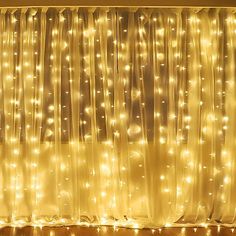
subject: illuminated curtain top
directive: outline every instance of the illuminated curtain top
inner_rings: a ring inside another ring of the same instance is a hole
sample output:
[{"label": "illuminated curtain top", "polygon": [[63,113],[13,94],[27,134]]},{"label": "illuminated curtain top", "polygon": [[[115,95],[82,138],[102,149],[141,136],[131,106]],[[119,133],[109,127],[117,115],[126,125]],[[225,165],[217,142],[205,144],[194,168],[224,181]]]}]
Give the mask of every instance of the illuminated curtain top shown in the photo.
[{"label": "illuminated curtain top", "polygon": [[234,223],[236,219],[236,82],[236,16],[235,9],[209,9],[113,8],[22,8],[22,9],[0,9],[0,225],[18,225],[27,224],[41,225],[52,224],[108,224],[134,227],[183,224]]}]

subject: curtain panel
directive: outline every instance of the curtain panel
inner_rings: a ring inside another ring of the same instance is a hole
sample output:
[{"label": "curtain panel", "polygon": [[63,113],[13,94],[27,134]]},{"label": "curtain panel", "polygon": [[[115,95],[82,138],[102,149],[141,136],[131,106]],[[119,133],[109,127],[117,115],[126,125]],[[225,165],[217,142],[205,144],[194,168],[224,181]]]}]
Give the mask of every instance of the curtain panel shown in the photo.
[{"label": "curtain panel", "polygon": [[236,219],[236,156],[236,87],[235,83],[236,43],[236,9],[202,8],[185,9],[145,8],[42,8],[0,9],[0,209],[0,225],[94,224],[133,227],[150,227],[188,224],[199,225],[220,223],[225,224],[234,224]]}]

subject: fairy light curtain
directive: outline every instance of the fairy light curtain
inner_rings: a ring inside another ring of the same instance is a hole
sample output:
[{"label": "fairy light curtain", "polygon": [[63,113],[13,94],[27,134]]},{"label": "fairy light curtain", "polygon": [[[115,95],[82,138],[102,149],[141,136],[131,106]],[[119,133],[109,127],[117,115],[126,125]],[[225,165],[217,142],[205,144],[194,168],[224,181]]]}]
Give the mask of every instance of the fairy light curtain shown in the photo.
[{"label": "fairy light curtain", "polygon": [[235,144],[236,94],[235,79],[236,19],[235,9],[153,9],[131,8],[24,8],[20,9],[1,9],[0,18],[0,213],[0,224],[110,224],[135,227],[179,224],[226,223],[234,223],[236,214]]}]

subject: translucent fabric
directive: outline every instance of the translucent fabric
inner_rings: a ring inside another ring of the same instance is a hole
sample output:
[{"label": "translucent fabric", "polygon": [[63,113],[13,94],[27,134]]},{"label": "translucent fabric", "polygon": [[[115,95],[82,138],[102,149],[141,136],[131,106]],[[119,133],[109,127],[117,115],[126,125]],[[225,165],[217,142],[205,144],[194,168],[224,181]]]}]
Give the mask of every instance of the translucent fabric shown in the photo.
[{"label": "translucent fabric", "polygon": [[218,223],[234,224],[236,214],[236,155],[236,87],[235,83],[236,43],[236,18],[235,9],[206,9],[98,8],[24,8],[20,9],[1,9],[0,18],[0,225],[41,224],[108,224],[132,227],[151,227],[166,225]]}]

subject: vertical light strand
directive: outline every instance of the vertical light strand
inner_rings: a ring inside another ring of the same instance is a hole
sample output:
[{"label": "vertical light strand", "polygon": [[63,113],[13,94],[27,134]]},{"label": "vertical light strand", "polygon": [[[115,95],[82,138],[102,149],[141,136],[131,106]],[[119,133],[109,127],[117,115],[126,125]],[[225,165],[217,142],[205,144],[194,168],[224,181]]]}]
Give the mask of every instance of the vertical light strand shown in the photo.
[{"label": "vertical light strand", "polygon": [[[231,53],[232,53],[232,57],[230,69],[231,69],[232,77],[235,77],[235,54],[231,52],[234,51],[236,47],[236,17],[235,12],[231,12],[230,14],[232,18],[230,32],[231,30],[231,41],[232,39],[231,47],[228,48],[228,52]],[[231,164],[231,162],[227,163],[227,167],[230,168],[232,163],[231,176],[232,174],[232,180],[231,184],[232,188],[231,194],[233,200],[234,199],[233,197],[235,194],[236,183],[236,179],[234,174],[236,170],[236,165],[234,157]],[[231,222],[236,222],[236,211],[235,209],[236,203],[235,199],[232,204],[234,209],[233,214],[233,218]],[[233,83],[234,89],[235,87],[235,81],[234,79]],[[235,136],[235,133],[234,134]]]},{"label": "vertical light strand", "polygon": [[[134,111],[135,102],[133,98],[133,92],[136,88],[135,80],[136,78],[136,69],[139,65],[136,65],[135,54],[135,47],[138,42],[137,37],[138,30],[135,26],[135,17],[136,9],[130,9],[128,15],[128,20],[127,18],[128,27],[127,25],[128,30],[127,39],[121,46],[126,49],[126,56],[127,64],[125,65],[126,75],[126,83],[124,87],[124,91],[123,91],[125,99],[122,105],[127,110],[126,114],[127,116],[126,120],[127,124],[127,130],[126,130],[128,146],[127,147],[127,157],[129,157],[130,151],[130,144],[132,144],[134,139],[135,139],[132,135],[132,126],[135,125],[133,121]],[[132,219],[132,214],[134,209],[132,204],[135,200],[135,192],[136,187],[133,181],[132,174],[132,168],[131,164],[132,160],[131,158],[127,158],[126,162],[126,166],[122,167],[125,174],[126,171],[126,177],[127,193],[128,197],[127,201],[128,207],[128,217]],[[131,44],[131,38],[133,38],[133,42]],[[125,34],[122,32],[123,36]]]},{"label": "vertical light strand", "polygon": [[[202,143],[201,148],[202,162],[201,171],[202,173],[200,179],[201,179],[201,183],[200,187],[202,191],[200,198],[202,199],[202,204],[203,210],[200,212],[202,220],[205,221],[209,216],[208,212],[211,212],[213,209],[213,187],[211,179],[213,172],[213,165],[215,156],[214,149],[215,136],[214,135],[214,129],[216,118],[215,110],[214,107],[215,103],[214,99],[215,93],[214,86],[214,82],[215,84],[213,70],[208,68],[215,68],[211,65],[213,64],[215,55],[209,58],[208,55],[212,53],[212,43],[211,39],[212,37],[211,22],[208,17],[209,12],[206,10],[199,15],[200,22],[197,31],[200,37],[200,46],[201,54],[200,58],[201,64],[199,65],[200,69],[201,88],[201,95],[203,104],[202,108],[201,117],[201,127]],[[206,188],[209,191],[205,191]]]},{"label": "vertical light strand", "polygon": [[[6,184],[6,178],[4,178],[6,172],[5,171],[4,164],[6,167],[6,164],[4,159],[5,158],[0,158],[0,203],[2,207],[2,211],[0,217],[0,224],[4,224],[6,221],[8,213],[7,210],[7,206],[5,198],[4,199],[5,191],[4,191]],[[0,108],[0,139],[2,143],[4,140],[4,98],[3,83],[3,79],[1,79],[0,82],[0,98],[2,102],[1,101]],[[1,9],[0,14],[0,52],[3,52],[4,29],[5,16],[3,11]],[[0,155],[3,157],[4,153],[4,146],[1,142],[0,149]],[[0,60],[0,74],[2,78],[2,62],[3,58],[1,55]]]},{"label": "vertical light strand", "polygon": [[[63,24],[61,27],[61,60],[60,64],[61,70],[61,91],[60,89],[61,97],[61,157],[59,171],[60,169],[61,201],[61,215],[63,215],[62,222],[71,222],[71,217],[73,213],[73,202],[72,198],[73,190],[73,180],[72,176],[74,172],[70,170],[72,166],[71,164],[72,156],[70,150],[71,140],[71,124],[70,117],[72,116],[71,111],[70,88],[70,84],[74,81],[71,77],[70,71],[71,67],[71,62],[72,58],[70,54],[70,40],[72,32],[71,31],[71,25],[72,13],[66,9],[62,13],[63,20]],[[64,144],[67,143],[67,145]]]},{"label": "vertical light strand", "polygon": [[18,147],[19,143],[17,141],[15,134],[15,127],[14,129],[15,119],[14,113],[15,107],[15,95],[13,63],[13,31],[16,20],[14,16],[14,12],[8,11],[10,12],[6,12],[5,19],[6,24],[5,25],[5,36],[3,41],[3,45],[6,50],[4,54],[6,55],[2,66],[3,68],[3,75],[4,99],[5,131],[5,141],[7,144],[5,155],[9,156],[7,162],[7,171],[6,175],[9,176],[7,189],[8,197],[8,204],[10,221],[16,221],[16,204],[17,178],[16,174],[17,172],[16,168],[18,159],[19,151]]},{"label": "vertical light strand", "polygon": [[[146,211],[145,196],[140,196],[139,193],[140,191],[146,194],[145,179],[145,171],[146,145],[147,143],[147,131],[145,111],[146,107],[146,97],[144,84],[145,84],[144,78],[147,71],[148,63],[147,64],[148,37],[148,33],[145,27],[147,24],[149,16],[149,11],[139,11],[139,10],[134,13],[134,28],[137,29],[133,31],[135,41],[132,47],[130,44],[131,54],[131,61],[133,61],[132,76],[130,79],[130,102],[131,104],[129,110],[130,110],[128,131],[127,131],[130,144],[128,156],[129,158],[130,172],[130,176],[129,178],[132,186],[130,191],[132,195],[131,201],[132,215],[140,214],[140,212]],[[137,167],[139,171],[139,176],[137,176],[136,167]],[[136,204],[140,205],[139,209],[136,208]]]},{"label": "vertical light strand", "polygon": [[[35,101],[34,94],[34,86],[33,69],[33,65],[31,65],[32,59],[30,57],[33,52],[32,48],[33,46],[33,36],[32,21],[32,17],[29,12],[25,9],[20,12],[20,25],[21,33],[20,37],[19,62],[18,68],[19,76],[20,83],[22,87],[21,87],[23,94],[24,117],[25,131],[25,139],[26,143],[25,156],[26,160],[31,166],[32,159],[35,153],[34,152],[33,129],[34,131],[34,105]],[[30,169],[28,169],[25,174],[30,176],[27,186],[30,189],[27,192],[26,197],[30,196],[31,202],[29,202],[29,209],[32,213],[32,203],[34,198],[34,194],[36,191],[36,183],[37,181],[33,175]]]},{"label": "vertical light strand", "polygon": [[112,89],[113,89],[112,94],[113,98],[111,103],[112,111],[112,118],[111,123],[113,134],[112,138],[113,142],[114,155],[112,159],[114,168],[113,179],[114,177],[115,181],[113,184],[114,188],[114,197],[113,195],[114,203],[114,216],[117,218],[121,218],[123,215],[123,203],[122,198],[118,197],[120,192],[121,187],[120,178],[121,177],[117,178],[117,174],[119,173],[119,162],[118,158],[119,154],[119,150],[116,149],[120,133],[118,132],[119,135],[115,135],[117,127],[117,125],[119,121],[119,117],[116,116],[118,112],[116,108],[116,102],[115,97],[117,97],[117,95],[115,89],[114,89],[118,82],[118,54],[119,56],[118,49],[118,43],[117,39],[118,31],[118,20],[119,14],[114,10],[112,10],[111,13],[110,19],[110,23],[113,33],[110,43],[112,60],[110,61],[111,63],[111,79],[113,84]]},{"label": "vertical light strand", "polygon": [[[105,133],[106,131],[105,137],[106,141],[105,146],[106,150],[103,155],[103,158],[100,170],[100,174],[101,178],[100,181],[104,183],[103,191],[107,193],[106,197],[111,200],[104,206],[103,213],[103,221],[106,222],[106,218],[108,218],[108,213],[106,212],[113,204],[114,200],[113,195],[114,197],[113,191],[109,191],[112,187],[112,182],[117,180],[112,178],[113,174],[114,174],[114,170],[112,166],[114,153],[113,150],[113,139],[111,123],[111,106],[110,97],[111,95],[109,89],[110,84],[112,83],[109,77],[108,59],[108,42],[109,38],[113,36],[108,24],[107,9],[99,10],[99,17],[97,20],[98,24],[98,28],[99,38],[97,41],[99,40],[100,52],[98,58],[101,56],[101,75],[103,95],[102,103],[98,105],[104,108],[104,117],[100,117],[106,120],[104,120]],[[109,211],[109,215],[113,214],[111,209],[111,211]],[[114,135],[120,135],[115,133]]]},{"label": "vertical light strand", "polygon": [[[35,145],[36,150],[40,150],[42,143],[43,116],[44,116],[43,112],[44,100],[44,84],[45,62],[44,63],[45,55],[46,30],[46,15],[47,7],[40,10],[42,11],[35,12],[34,19],[34,28],[36,36],[35,39],[37,43],[34,45],[32,53],[33,53],[35,57],[35,61],[36,65],[34,65],[34,79],[37,79],[35,91],[36,99],[38,102],[36,109],[36,113],[33,138],[31,138]],[[32,221],[36,223],[39,213],[40,203],[43,201],[45,196],[41,186],[40,190],[36,188],[32,198]],[[39,155],[34,155],[31,164],[31,172],[35,179],[39,179],[41,175],[39,169],[39,160],[41,156]]]},{"label": "vertical light strand", "polygon": [[[190,119],[188,131],[187,150],[186,154],[193,164],[192,169],[188,171],[189,175],[193,176],[193,179],[189,185],[188,192],[188,198],[190,198],[186,200],[186,211],[185,215],[187,220],[196,221],[196,215],[198,214],[198,210],[200,206],[198,205],[199,193],[198,185],[199,177],[199,170],[200,166],[199,159],[199,150],[201,143],[199,132],[200,128],[200,113],[202,102],[201,104],[200,87],[201,85],[199,75],[199,56],[198,52],[199,48],[199,43],[197,29],[199,23],[197,14],[195,13],[189,12],[188,25],[188,39],[187,43],[189,56],[187,66],[187,68],[183,67],[181,69],[183,70],[188,69],[187,81],[188,79],[188,90],[184,92],[187,97],[188,95],[188,115]],[[192,213],[195,212],[195,214]]]},{"label": "vertical light strand", "polygon": [[72,124],[70,145],[70,151],[72,154],[72,163],[71,163],[73,174],[73,217],[75,221],[79,220],[80,216],[80,206],[79,208],[80,200],[80,193],[79,189],[81,188],[81,183],[79,171],[80,163],[78,159],[77,160],[78,155],[81,155],[79,143],[80,139],[80,98],[81,100],[80,93],[80,76],[81,72],[80,63],[81,58],[78,43],[80,39],[80,33],[78,13],[78,9],[74,9],[72,12],[71,27],[71,34],[69,48],[69,54],[71,55],[71,59],[69,67],[70,78],[72,81],[70,84],[71,106],[71,110],[72,116],[71,120]]},{"label": "vertical light strand", "polygon": [[159,176],[160,180],[160,198],[161,200],[157,209],[157,215],[159,209],[163,217],[163,224],[167,223],[168,211],[165,210],[168,208],[168,203],[171,190],[169,184],[168,186],[169,180],[169,174],[167,169],[170,165],[166,164],[167,152],[166,154],[167,146],[167,135],[166,130],[168,113],[167,112],[167,106],[168,80],[167,68],[167,63],[166,65],[168,59],[166,38],[168,34],[169,29],[165,27],[167,21],[166,20],[170,14],[165,15],[163,12],[160,12],[160,17],[158,20],[158,26],[156,29],[156,33],[158,36],[159,41],[158,44],[158,51],[157,51],[159,59],[158,63],[160,72],[160,84],[158,88],[157,87],[160,97],[160,103],[158,104],[160,112],[160,121],[159,132],[160,134],[158,150],[157,161],[160,162],[160,169],[161,175]]},{"label": "vertical light strand", "polygon": [[[234,20],[232,14],[227,12],[225,20],[225,33],[226,39],[225,52],[227,55],[227,62],[224,67],[225,79],[225,117],[228,117],[227,122],[223,127],[225,135],[225,142],[223,146],[222,154],[221,159],[222,157],[222,163],[224,167],[223,184],[224,191],[225,195],[223,204],[227,202],[227,207],[224,209],[223,216],[226,217],[226,221],[228,221],[226,215],[230,215],[232,220],[235,212],[234,207],[235,203],[233,199],[234,193],[234,174],[235,172],[234,167],[235,163],[234,159],[235,147],[235,142],[234,137],[236,132],[234,123],[235,117],[235,107],[236,103],[235,98],[235,67],[234,69],[235,59],[234,51],[233,26]],[[218,69],[221,70],[221,68]]]},{"label": "vertical light strand", "polygon": [[95,63],[94,59],[95,53],[94,54],[95,48],[95,33],[96,31],[94,27],[94,13],[95,9],[88,9],[87,24],[87,53],[88,51],[87,60],[88,66],[86,70],[88,74],[89,90],[89,95],[90,109],[85,111],[90,117],[90,131],[87,137],[88,144],[91,144],[90,171],[89,175],[90,175],[91,180],[93,188],[91,188],[91,193],[93,204],[92,203],[93,208],[94,216],[97,217],[102,206],[102,202],[101,197],[105,197],[105,193],[99,191],[99,184],[98,179],[99,169],[98,171],[99,166],[97,165],[99,162],[99,156],[95,155],[97,148],[96,144],[98,139],[97,126],[97,120],[96,116],[97,112],[96,105],[96,91],[95,68]]},{"label": "vertical light strand", "polygon": [[[215,81],[215,93],[214,91],[215,96],[214,101],[215,99],[215,118],[216,116],[215,125],[215,140],[214,147],[215,156],[213,168],[213,175],[211,179],[214,185],[214,207],[218,210],[214,210],[212,218],[219,218],[222,216],[221,211],[221,199],[223,190],[222,187],[222,179],[223,173],[218,170],[221,168],[222,163],[221,159],[222,147],[221,142],[224,138],[222,126],[223,124],[222,120],[224,115],[223,113],[224,105],[223,90],[224,82],[221,78],[223,75],[222,70],[219,69],[227,56],[228,55],[224,55],[223,45],[224,39],[222,23],[220,15],[222,14],[219,10],[215,10],[215,11],[212,17],[212,30],[214,34],[212,38],[212,49],[214,52],[218,52],[217,55],[213,55],[212,57],[214,81]],[[218,36],[221,35],[221,37]]]},{"label": "vertical light strand", "polygon": [[[6,109],[7,109],[6,102],[10,103],[9,102],[9,97],[7,97],[11,94],[5,94],[8,87],[6,83],[7,83],[7,75],[6,66],[8,65],[3,63],[7,63],[8,59],[8,50],[4,53],[3,49],[1,52],[2,56],[0,57],[5,60],[1,60],[1,69],[2,85],[3,103],[4,127],[4,134],[3,139],[7,145],[5,146],[8,146],[9,140],[10,142],[9,131],[9,115],[7,118],[6,116],[8,112]],[[4,190],[5,188],[4,194],[5,200],[6,198],[5,205],[5,213],[8,217],[10,215],[10,211],[9,200],[11,201],[12,199],[10,193],[11,186],[10,177],[10,170],[11,162],[10,158],[4,158],[3,163],[3,174],[7,175],[5,179],[4,180]],[[3,48],[8,49],[7,44],[7,36],[6,27],[7,23],[6,14],[6,9],[2,10],[1,9],[2,19],[2,29],[1,33],[2,35],[1,39],[2,39],[1,44],[2,50]],[[7,152],[7,147],[4,148],[3,149],[3,153],[6,154]]]},{"label": "vertical light strand", "polygon": [[55,163],[54,161],[55,167],[55,181],[56,185],[55,188],[56,198],[56,202],[55,206],[57,209],[57,215],[60,216],[61,212],[63,199],[61,199],[62,195],[61,188],[62,190],[61,181],[62,181],[61,176],[60,170],[61,156],[61,54],[62,40],[61,42],[62,36],[62,26],[65,20],[61,10],[60,12],[53,12],[54,22],[53,26],[52,43],[52,74],[53,96],[53,108],[54,106],[53,113],[54,115],[52,119],[53,123],[54,131],[54,147]]},{"label": "vertical light strand", "polygon": [[167,140],[166,158],[167,158],[166,162],[167,166],[166,172],[168,173],[168,185],[170,190],[170,194],[168,197],[168,214],[169,216],[167,220],[171,222],[175,219],[175,215],[172,207],[176,204],[176,191],[174,191],[174,185],[176,185],[175,173],[176,169],[175,163],[176,163],[175,159],[176,151],[176,137],[177,133],[176,126],[176,118],[177,120],[176,111],[176,103],[177,99],[176,92],[176,59],[175,59],[177,51],[177,43],[178,43],[176,35],[177,34],[176,30],[176,16],[171,14],[166,18],[167,30],[168,28],[167,35],[169,42],[166,47],[168,58],[166,62],[168,65],[167,73],[168,77],[167,88],[164,90],[167,90],[167,107],[168,111],[167,120],[167,128],[166,132]]},{"label": "vertical light strand", "polygon": [[125,100],[124,95],[124,89],[127,85],[128,82],[127,77],[127,72],[130,68],[130,65],[127,64],[128,55],[127,54],[127,45],[125,45],[125,36],[123,36],[122,31],[124,22],[124,18],[122,12],[123,11],[117,11],[116,15],[117,33],[117,39],[113,42],[116,47],[117,53],[117,62],[115,70],[118,72],[114,75],[116,79],[114,81],[114,98],[114,116],[118,119],[114,126],[115,132],[118,131],[120,136],[114,135],[114,146],[117,151],[118,165],[119,170],[118,174],[119,178],[120,206],[120,212],[121,216],[127,216],[128,200],[127,172],[127,158],[126,160],[127,154],[127,116],[124,104]]},{"label": "vertical light strand", "polygon": [[[165,179],[165,177],[161,171],[161,165],[157,165],[157,158],[159,157],[161,149],[161,141],[160,143],[161,137],[160,131],[161,125],[160,109],[161,99],[161,91],[162,91],[160,83],[160,66],[163,55],[160,47],[160,42],[162,35],[159,34],[160,30],[159,26],[161,15],[155,12],[153,16],[152,29],[152,44],[153,50],[152,54],[153,60],[153,78],[154,82],[153,91],[154,114],[153,115],[154,119],[153,136],[153,152],[156,155],[150,156],[148,166],[149,179],[152,180],[148,185],[150,185],[149,188],[150,189],[149,206],[151,210],[151,219],[154,220],[154,218],[159,218],[157,213],[159,204],[155,204],[155,196],[159,197],[161,193],[161,188],[156,188],[155,185],[159,185],[161,181]],[[158,174],[153,177],[151,175],[151,171],[150,166],[155,165]]]},{"label": "vertical light strand", "polygon": [[[82,70],[80,87],[81,86],[79,93],[80,97],[80,109],[81,119],[80,123],[81,137],[81,144],[83,144],[80,149],[80,155],[81,163],[85,167],[80,171],[83,183],[83,193],[80,200],[84,204],[81,204],[81,213],[82,211],[81,219],[86,221],[86,217],[92,220],[93,218],[93,214],[92,210],[97,203],[97,199],[93,191],[90,190],[95,187],[94,182],[94,165],[90,165],[92,158],[90,145],[92,140],[91,131],[91,110],[90,91],[89,74],[90,76],[89,67],[90,63],[90,59],[88,51],[88,40],[89,34],[87,22],[88,22],[88,15],[84,15],[84,11],[82,8],[79,12],[79,26],[81,30],[81,41],[79,44],[81,48],[81,52],[83,59],[81,63]],[[86,198],[83,196],[88,196]]]},{"label": "vertical light strand", "polygon": [[[179,150],[180,156],[177,161],[178,165],[177,168],[178,183],[177,190],[177,195],[181,197],[180,206],[180,211],[182,212],[181,222],[185,223],[186,206],[189,200],[190,196],[189,191],[190,187],[193,183],[193,181],[186,181],[188,176],[192,173],[193,163],[192,157],[190,159],[187,139],[188,141],[188,129],[191,121],[191,117],[188,113],[188,87],[189,87],[187,66],[191,56],[188,49],[189,47],[188,43],[189,41],[189,28],[188,26],[189,22],[188,20],[189,14],[188,10],[182,10],[181,15],[181,20],[182,28],[180,32],[181,36],[180,45],[179,44],[181,50],[180,59],[176,67],[179,73],[179,77],[178,84],[179,82],[178,116],[178,131],[177,142],[179,146]],[[183,173],[179,175],[178,173]]]},{"label": "vertical light strand", "polygon": [[[165,41],[169,31],[168,27],[165,28],[166,20],[170,15],[163,12],[157,12],[153,19],[155,27],[153,32],[155,41],[154,43],[156,50],[153,56],[156,57],[155,65],[156,67],[156,73],[154,79],[154,143],[153,156],[154,160],[153,165],[157,166],[157,170],[154,182],[152,188],[154,188],[154,198],[153,207],[155,207],[155,212],[153,216],[155,218],[157,218],[162,222],[167,225],[169,224],[167,219],[168,215],[166,209],[168,205],[171,188],[169,176],[167,169],[169,169],[169,165],[167,163],[167,155],[166,151],[168,147],[167,146],[167,135],[166,131],[167,119],[168,115],[166,111],[168,102],[167,97],[167,90],[165,89],[168,83],[167,65],[168,57],[167,46],[167,42]],[[161,199],[160,202],[156,203],[155,196]],[[146,158],[150,158],[151,154]],[[163,217],[159,217],[161,213]]]},{"label": "vertical light strand", "polygon": [[185,160],[185,152],[186,146],[185,144],[186,140],[185,123],[186,119],[185,115],[186,107],[186,95],[185,97],[186,85],[187,83],[185,79],[186,74],[186,70],[182,70],[181,67],[186,67],[186,57],[187,59],[186,50],[186,33],[185,29],[186,19],[186,11],[182,10],[176,13],[176,40],[177,42],[175,55],[174,55],[176,62],[174,67],[175,71],[176,81],[176,87],[177,91],[176,95],[177,99],[176,108],[176,149],[175,158],[176,162],[175,166],[176,170],[176,185],[175,189],[176,195],[176,208],[175,206],[176,214],[177,219],[181,219],[183,215],[185,210],[184,206],[185,196],[184,192],[185,186],[188,183],[181,178],[183,178],[186,180],[187,177],[185,169],[189,167],[184,164],[190,165],[190,162]]}]

